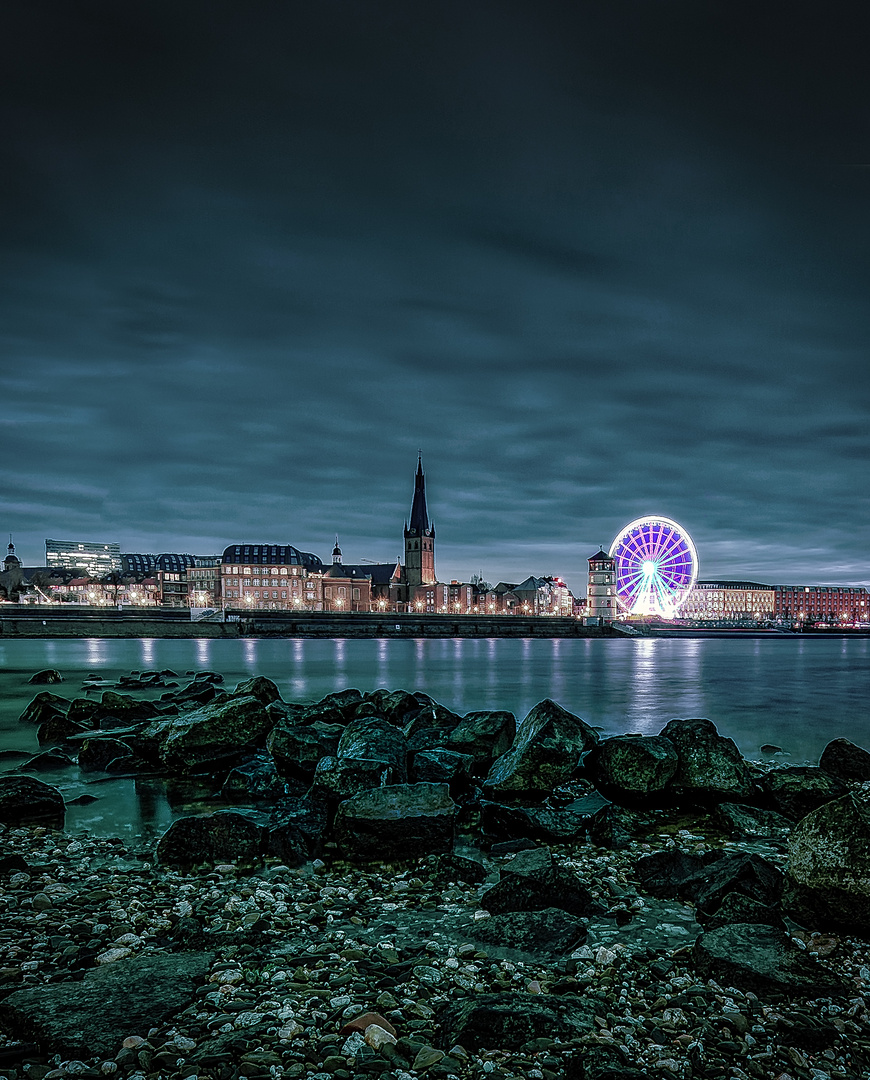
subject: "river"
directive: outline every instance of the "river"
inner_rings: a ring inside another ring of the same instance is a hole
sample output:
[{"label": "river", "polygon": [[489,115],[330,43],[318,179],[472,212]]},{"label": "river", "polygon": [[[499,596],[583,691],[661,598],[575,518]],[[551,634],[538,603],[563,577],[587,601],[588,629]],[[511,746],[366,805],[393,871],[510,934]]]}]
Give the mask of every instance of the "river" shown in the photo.
[{"label": "river", "polygon": [[[313,701],[345,686],[368,690],[381,687],[421,690],[453,710],[510,709],[521,719],[536,702],[548,696],[606,733],[656,733],[672,716],[708,717],[752,759],[766,742],[783,747],[782,759],[791,763],[815,762],[828,740],[842,736],[870,748],[870,638],[823,638],[778,637],[747,639],[359,639],[337,640],[299,639],[12,639],[0,641],[0,770],[16,767],[21,759],[11,752],[36,752],[35,730],[18,723],[18,716],[39,689],[26,683],[34,672],[47,667],[60,669],[66,682],[50,689],[69,697],[80,696],[83,678],[93,671],[109,681],[133,670],[171,669],[181,676],[192,670],[221,671],[228,687],[257,673],[274,679],[286,701]],[[126,836],[159,832],[178,814],[190,811],[177,791],[168,798],[164,785],[115,779],[92,782],[73,767],[43,777],[61,787],[68,800],[85,792],[99,796],[96,803],[68,808],[67,827]]]}]

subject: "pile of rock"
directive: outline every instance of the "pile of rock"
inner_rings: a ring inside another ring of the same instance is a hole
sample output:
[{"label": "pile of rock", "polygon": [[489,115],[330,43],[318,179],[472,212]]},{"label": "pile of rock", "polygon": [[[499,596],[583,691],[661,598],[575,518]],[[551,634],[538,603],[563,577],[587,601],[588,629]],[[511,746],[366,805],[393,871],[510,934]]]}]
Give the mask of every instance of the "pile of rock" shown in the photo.
[{"label": "pile of rock", "polygon": [[[656,735],[601,737],[581,719],[546,699],[519,724],[506,712],[453,713],[420,692],[347,690],[310,705],[284,702],[273,682],[258,676],[227,692],[212,672],[150,701],[105,689],[97,700],[39,693],[21,717],[60,752],[76,753],[81,770],[207,778],[228,806],[176,821],[157,842],[155,868],[139,879],[137,895],[152,897],[147,935],[129,898],[91,919],[87,947],[70,938],[81,890],[49,873],[8,866],[49,935],[51,963],[24,987],[0,982],[0,1011],[14,1036],[86,1058],[87,1038],[53,1034],[52,1020],[73,999],[57,949],[89,972],[79,986],[82,1003],[107,994],[128,1008],[100,966],[184,953],[195,999],[180,1012],[200,1025],[160,1029],[161,1005],[146,1006],[154,1024],[100,1066],[102,1075],[165,1072],[229,1080],[230,1075],[383,1075],[603,1078],[742,1076],[827,1080],[870,1065],[870,1030],[861,995],[870,983],[870,960],[860,939],[870,922],[870,754],[842,739],[828,745],[818,766],[774,769],[747,762],[707,719],[674,719]],[[63,799],[55,789],[19,771],[0,778],[0,819],[21,849],[63,821]],[[778,1043],[778,1020],[798,1010],[808,1034]],[[148,966],[120,968],[126,987],[157,978]],[[298,1057],[303,1036],[331,1052]]]}]

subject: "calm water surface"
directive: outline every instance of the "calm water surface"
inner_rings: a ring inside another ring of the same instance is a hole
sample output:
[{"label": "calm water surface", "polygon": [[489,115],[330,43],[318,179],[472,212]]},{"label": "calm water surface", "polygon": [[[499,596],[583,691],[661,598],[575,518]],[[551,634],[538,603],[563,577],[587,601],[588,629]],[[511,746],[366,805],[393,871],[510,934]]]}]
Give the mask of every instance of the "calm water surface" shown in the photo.
[{"label": "calm water surface", "polygon": [[[349,685],[364,691],[382,687],[422,690],[456,712],[493,708],[510,709],[521,719],[536,702],[548,696],[607,733],[657,733],[671,716],[706,716],[749,757],[757,757],[762,743],[783,746],[789,762],[815,761],[827,741],[840,735],[870,747],[870,638],[676,639],[639,639],[268,640],[66,639],[0,641],[0,771],[20,763],[8,751],[36,752],[35,729],[18,723],[19,714],[39,689],[26,684],[32,673],[48,666],[59,669],[67,681],[52,690],[70,698],[80,695],[82,679],[91,671],[111,680],[132,670],[171,669],[179,673],[202,669],[221,671],[228,687],[257,673],[274,679],[286,701],[311,701]],[[159,831],[184,808],[178,797],[167,800],[165,786],[117,779],[95,782],[72,769],[43,777],[61,787],[68,799],[85,791],[100,798],[89,807],[69,807],[67,826],[123,835]]]}]

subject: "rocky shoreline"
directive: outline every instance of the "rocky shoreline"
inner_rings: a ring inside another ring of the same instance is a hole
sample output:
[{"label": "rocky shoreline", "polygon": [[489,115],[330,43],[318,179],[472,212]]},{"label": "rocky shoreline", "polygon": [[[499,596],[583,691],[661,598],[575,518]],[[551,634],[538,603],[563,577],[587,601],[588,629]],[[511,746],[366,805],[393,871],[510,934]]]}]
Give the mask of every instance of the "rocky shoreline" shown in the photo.
[{"label": "rocky shoreline", "polygon": [[505,711],[456,715],[420,693],[344,691],[311,705],[283,702],[270,680],[254,678],[227,693],[217,673],[193,673],[185,686],[172,672],[145,672],[106,688],[91,679],[78,699],[40,691],[21,719],[37,726],[44,755],[65,755],[96,775],[173,775],[213,787],[227,807],[177,820],[155,844],[63,833],[63,797],[38,777],[39,757],[0,777],[0,1079],[118,1076],[138,1080],[262,1078],[437,1077],[551,1080],[683,1080],[690,1077],[826,1080],[870,1077],[870,872],[870,754],[843,739],[828,745],[817,767],[749,762],[706,720],[671,720],[657,736],[600,738],[595,730],[551,701],[541,702],[520,724]]}]

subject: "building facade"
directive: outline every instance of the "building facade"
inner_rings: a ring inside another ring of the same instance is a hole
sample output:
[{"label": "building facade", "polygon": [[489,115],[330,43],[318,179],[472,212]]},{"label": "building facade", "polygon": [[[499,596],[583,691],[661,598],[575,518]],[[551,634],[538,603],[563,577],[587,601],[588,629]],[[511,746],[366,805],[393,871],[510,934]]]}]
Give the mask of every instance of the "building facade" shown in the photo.
[{"label": "building facade", "polygon": [[785,625],[825,624],[830,625],[853,625],[870,621],[870,595],[865,587],[790,585],[778,585],[774,588],[774,619]]},{"label": "building facade", "polygon": [[693,620],[721,622],[768,622],[774,618],[775,602],[774,586],[750,581],[698,581],[680,606],[679,617]]},{"label": "building facade", "polygon": [[46,566],[53,567],[84,570],[89,577],[101,577],[111,573],[123,571],[119,544],[54,540],[45,539]]},{"label": "building facade", "polygon": [[236,544],[226,548],[221,558],[221,596],[225,607],[246,610],[273,610],[288,609],[323,610],[323,563],[318,556],[301,551],[289,545]]}]

